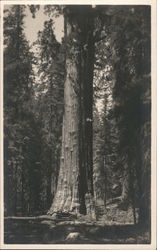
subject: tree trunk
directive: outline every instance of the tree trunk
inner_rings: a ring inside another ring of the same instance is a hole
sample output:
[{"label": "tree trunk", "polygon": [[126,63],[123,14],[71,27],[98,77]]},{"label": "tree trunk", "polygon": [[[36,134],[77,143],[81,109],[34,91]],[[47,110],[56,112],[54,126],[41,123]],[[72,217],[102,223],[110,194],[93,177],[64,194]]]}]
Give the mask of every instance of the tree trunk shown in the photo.
[{"label": "tree trunk", "polygon": [[129,176],[128,163],[125,163],[124,166],[123,180],[122,184],[122,188],[121,201],[124,205],[125,203],[127,208],[128,205],[129,195]]},{"label": "tree trunk", "polygon": [[14,181],[14,215],[18,214],[17,213],[17,163],[14,163],[15,172]]},{"label": "tree trunk", "polygon": [[104,153],[104,170],[105,174],[104,172],[105,176],[104,175],[105,179],[104,177],[105,185],[105,189],[104,192],[105,190],[104,197],[104,204],[106,209],[107,203],[107,173],[106,160],[106,156]]},{"label": "tree trunk", "polygon": [[136,166],[136,170],[138,182],[139,190],[139,220],[138,222],[141,227],[145,226],[149,228],[150,231],[151,219],[151,192],[151,150],[150,152],[151,147],[150,130],[151,132],[150,124],[148,121],[147,127],[147,131],[149,131],[150,132],[145,132],[145,134],[141,132],[141,141],[138,140],[137,154],[138,160],[138,166]]},{"label": "tree trunk", "polygon": [[53,203],[48,213],[52,214],[59,211],[64,212],[70,212],[88,214],[95,216],[94,210],[93,191],[93,173],[92,166],[93,168],[92,143],[92,113],[93,91],[93,74],[94,54],[93,31],[93,19],[91,7],[83,7],[67,7],[65,11],[65,24],[66,30],[65,34],[66,42],[66,77],[64,89],[64,111],[62,133],[62,145],[59,176],[57,190]]}]

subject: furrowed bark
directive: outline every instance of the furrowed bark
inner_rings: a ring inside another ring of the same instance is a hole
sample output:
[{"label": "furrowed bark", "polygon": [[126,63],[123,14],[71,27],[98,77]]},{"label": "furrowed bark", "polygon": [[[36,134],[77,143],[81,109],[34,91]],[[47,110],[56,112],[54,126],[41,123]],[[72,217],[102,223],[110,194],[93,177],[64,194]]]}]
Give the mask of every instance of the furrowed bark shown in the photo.
[{"label": "furrowed bark", "polygon": [[64,112],[62,134],[62,150],[60,164],[60,169],[57,190],[53,203],[48,213],[52,214],[55,212],[72,212],[76,213],[89,214],[94,218],[93,183],[93,157],[92,140],[93,142],[92,127],[93,79],[94,51],[93,34],[93,19],[91,7],[82,8],[68,7],[65,14],[66,26],[66,77],[64,89]]}]

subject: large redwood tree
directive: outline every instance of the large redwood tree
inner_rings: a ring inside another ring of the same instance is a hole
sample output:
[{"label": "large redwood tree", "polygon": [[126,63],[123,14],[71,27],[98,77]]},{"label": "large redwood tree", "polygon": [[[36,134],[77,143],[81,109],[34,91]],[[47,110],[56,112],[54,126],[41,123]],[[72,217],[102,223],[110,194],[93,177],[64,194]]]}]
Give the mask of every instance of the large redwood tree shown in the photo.
[{"label": "large redwood tree", "polygon": [[91,6],[69,6],[64,8],[65,28],[66,54],[66,76],[64,90],[64,112],[62,134],[62,146],[60,162],[60,168],[57,191],[52,205],[48,213],[52,214],[56,212],[71,212],[91,215],[93,217],[95,216],[93,194],[93,167],[92,142],[93,138],[92,133],[92,125],[93,81],[94,55],[94,42],[93,38],[94,22],[94,11]]}]

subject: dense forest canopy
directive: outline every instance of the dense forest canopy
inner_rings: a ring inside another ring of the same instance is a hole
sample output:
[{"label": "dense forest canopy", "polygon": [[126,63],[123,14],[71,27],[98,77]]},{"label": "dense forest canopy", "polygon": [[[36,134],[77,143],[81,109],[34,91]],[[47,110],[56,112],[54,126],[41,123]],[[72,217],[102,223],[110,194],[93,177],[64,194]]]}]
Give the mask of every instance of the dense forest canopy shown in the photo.
[{"label": "dense forest canopy", "polygon": [[[151,47],[150,6],[118,6],[112,5],[86,6],[63,6],[45,5],[44,10],[49,19],[45,21],[43,29],[39,31],[37,39],[31,47],[25,36],[24,20],[26,11],[29,7],[34,19],[40,5],[14,5],[5,7],[4,14],[4,187],[5,216],[12,215],[20,216],[46,214],[56,217],[59,213],[67,216],[74,215],[81,215],[88,216],[94,220],[98,220],[103,217],[106,221],[113,205],[117,207],[117,211],[126,211],[131,218],[132,223],[150,226],[150,210],[151,146]],[[54,17],[64,14],[64,36],[61,43],[56,40],[54,29]]]}]

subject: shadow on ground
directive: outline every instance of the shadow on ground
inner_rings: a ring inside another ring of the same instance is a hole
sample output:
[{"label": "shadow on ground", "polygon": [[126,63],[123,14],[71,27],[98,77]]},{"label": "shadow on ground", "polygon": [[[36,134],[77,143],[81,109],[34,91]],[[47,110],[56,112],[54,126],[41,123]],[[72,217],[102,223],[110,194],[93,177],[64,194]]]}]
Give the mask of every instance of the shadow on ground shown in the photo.
[{"label": "shadow on ground", "polygon": [[[96,222],[90,223],[74,221],[62,221],[58,222],[48,219],[40,218],[26,218],[22,219],[18,218],[5,218],[4,231],[5,231],[4,240],[5,244],[150,244],[150,234],[144,230],[144,229],[134,225],[100,225]],[[71,233],[76,233],[77,237],[73,238],[69,240],[67,236]]]}]

